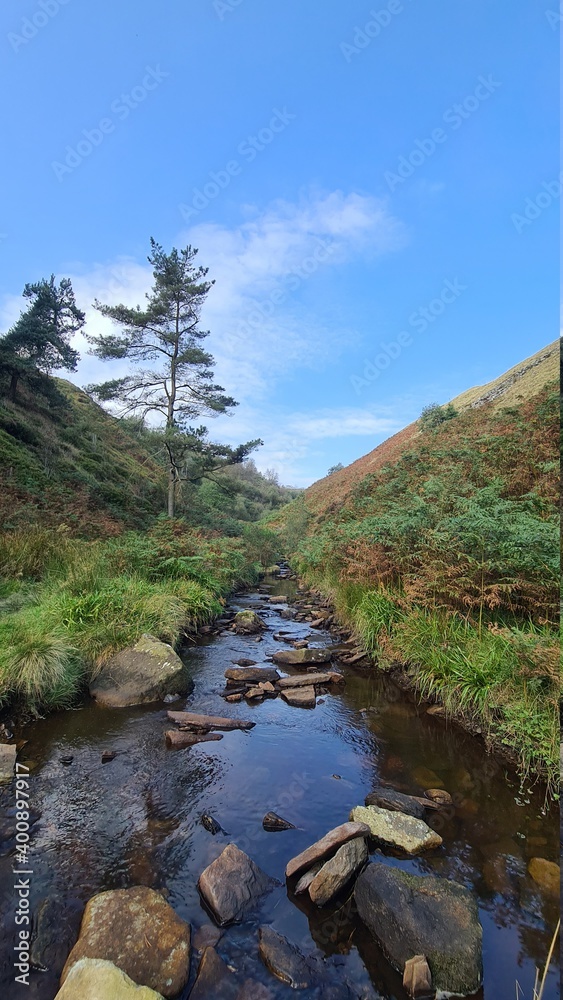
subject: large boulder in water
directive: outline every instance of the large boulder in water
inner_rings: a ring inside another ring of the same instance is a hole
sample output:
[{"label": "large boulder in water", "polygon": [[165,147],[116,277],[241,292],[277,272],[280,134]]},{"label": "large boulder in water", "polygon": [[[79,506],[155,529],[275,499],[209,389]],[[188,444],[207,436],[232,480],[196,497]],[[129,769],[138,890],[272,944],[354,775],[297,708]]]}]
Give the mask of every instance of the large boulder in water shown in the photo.
[{"label": "large boulder in water", "polygon": [[130,979],[125,973],[110,962],[99,959],[81,959],[72,968],[64,984],[56,995],[55,1000],[123,1000],[162,1000],[162,995],[145,986],[140,986]]},{"label": "large boulder in water", "polygon": [[64,985],[74,965],[82,959],[104,959],[110,961],[137,983],[148,987],[167,998],[176,997],[184,988],[188,980],[190,961],[190,926],[178,916],[160,893],[146,887],[141,886],[128,889],[106,891],[91,898],[85,908],[78,940],[68,958],[61,976],[61,985]]},{"label": "large boulder in water", "polygon": [[380,808],[376,806],[357,806],[350,812],[350,821],[368,824],[372,837],[385,846],[403,851],[411,855],[415,855],[427,850],[438,847],[442,844],[442,838],[422,820],[403,813]]},{"label": "large boulder in water", "polygon": [[250,610],[247,610],[236,613],[234,621],[233,628],[236,633],[241,635],[258,634],[267,627],[264,621],[254,612]]},{"label": "large boulder in water", "polygon": [[105,664],[90,685],[90,694],[100,706],[113,708],[124,707],[164,700],[167,694],[186,694],[192,689],[193,684],[187,669],[171,646],[162,642],[150,635],[143,635],[135,645],[116,654]]},{"label": "large boulder in water", "polygon": [[233,844],[229,844],[222,852],[202,873],[198,881],[198,888],[203,899],[219,926],[224,926],[230,923],[241,921],[249,910],[256,906],[261,897],[276,885],[275,881],[264,872],[243,852]]},{"label": "large boulder in water", "polygon": [[371,863],[357,879],[354,895],[359,916],[385,953],[393,966],[402,974],[408,960],[417,955],[425,955],[431,971],[434,988],[438,991],[465,996],[478,991],[482,981],[482,932],[476,899],[465,887],[442,878],[412,875],[380,863]]}]

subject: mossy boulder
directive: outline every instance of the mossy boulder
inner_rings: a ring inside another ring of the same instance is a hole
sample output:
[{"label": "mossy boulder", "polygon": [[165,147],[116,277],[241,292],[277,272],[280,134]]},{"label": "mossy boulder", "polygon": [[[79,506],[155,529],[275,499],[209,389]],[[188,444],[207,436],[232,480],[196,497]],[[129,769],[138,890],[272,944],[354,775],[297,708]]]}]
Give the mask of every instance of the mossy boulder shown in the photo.
[{"label": "mossy boulder", "polygon": [[371,863],[357,879],[354,895],[359,917],[380,946],[395,969],[403,973],[408,960],[417,955],[425,955],[431,971],[435,991],[464,996],[471,995],[479,989],[482,981],[482,929],[479,921],[477,901],[470,891],[457,883],[442,878],[412,875],[380,863]]},{"label": "mossy boulder", "polygon": [[56,995],[55,1000],[98,1000],[102,997],[106,1000],[163,1000],[162,995],[145,986],[139,986],[120,969],[110,962],[98,959],[82,959],[73,966],[64,984]]},{"label": "mossy boulder", "polygon": [[265,623],[258,614],[250,610],[246,610],[237,613],[234,620],[233,628],[236,633],[241,635],[258,634],[267,627]]},{"label": "mossy boulder", "polygon": [[172,647],[150,635],[145,634],[134,646],[121,651],[109,659],[90,685],[90,694],[100,706],[112,708],[124,707],[160,701],[170,694],[182,695],[188,693],[193,686],[188,670]]}]

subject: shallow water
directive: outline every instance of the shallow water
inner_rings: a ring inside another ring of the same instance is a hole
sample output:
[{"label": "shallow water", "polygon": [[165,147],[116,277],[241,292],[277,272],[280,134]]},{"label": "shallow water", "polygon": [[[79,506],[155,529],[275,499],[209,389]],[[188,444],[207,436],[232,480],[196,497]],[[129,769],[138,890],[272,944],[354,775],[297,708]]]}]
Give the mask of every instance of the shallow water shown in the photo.
[{"label": "shallow water", "polygon": [[[48,970],[32,972],[30,987],[15,985],[12,961],[14,939],[13,846],[13,788],[0,790],[0,884],[2,888],[2,942],[0,946],[0,986],[3,998],[53,1000],[60,967],[75,939],[84,902],[101,890],[143,884],[164,890],[175,910],[195,927],[211,922],[195,889],[199,874],[232,840],[267,872],[282,881],[286,861],[345,819],[379,781],[415,795],[430,784],[444,787],[455,797],[455,815],[430,820],[445,840],[441,849],[409,862],[376,854],[379,861],[413,872],[439,874],[467,885],[478,895],[484,935],[484,990],[476,996],[490,1000],[514,1000],[518,981],[527,1000],[531,1000],[536,965],[543,965],[558,915],[558,900],[545,895],[526,873],[529,858],[536,856],[559,862],[558,813],[542,814],[543,789],[521,789],[516,775],[502,762],[486,754],[479,740],[431,716],[385,678],[346,668],[347,686],[311,710],[292,708],[280,698],[256,705],[228,704],[220,697],[226,667],[243,655],[261,662],[267,654],[286,646],[272,639],[275,631],[284,630],[299,638],[310,634],[309,625],[280,619],[278,605],[259,609],[269,626],[262,642],[227,632],[185,652],[195,683],[194,693],[171,707],[251,719],[257,724],[250,732],[227,732],[222,740],[181,751],[166,750],[163,734],[168,725],[165,706],[110,711],[88,704],[75,711],[56,714],[16,733],[27,742],[18,759],[31,765],[32,804],[40,816],[33,828],[32,909],[36,916],[43,901],[48,900],[43,926],[54,929]],[[354,919],[346,903],[320,911],[290,897],[284,884],[272,892],[249,922],[225,930],[217,949],[241,977],[259,979],[279,998],[295,995],[264,968],[257,953],[257,927],[268,922],[306,952],[318,955],[332,981],[349,984],[352,997],[405,1000],[399,979]],[[295,824],[296,830],[269,834],[262,829],[262,816],[272,809]],[[213,836],[200,824],[201,812],[210,813],[228,833]],[[231,601],[234,609],[262,606],[265,596],[254,593]],[[557,965],[552,966],[543,1000],[559,997]],[[102,765],[100,756],[105,749],[118,752],[115,760]],[[315,630],[315,645],[327,645],[329,635]],[[321,989],[300,991],[304,1000],[322,995]],[[276,583],[273,592],[288,593],[288,583]],[[74,757],[70,767],[60,763],[64,756]]]}]

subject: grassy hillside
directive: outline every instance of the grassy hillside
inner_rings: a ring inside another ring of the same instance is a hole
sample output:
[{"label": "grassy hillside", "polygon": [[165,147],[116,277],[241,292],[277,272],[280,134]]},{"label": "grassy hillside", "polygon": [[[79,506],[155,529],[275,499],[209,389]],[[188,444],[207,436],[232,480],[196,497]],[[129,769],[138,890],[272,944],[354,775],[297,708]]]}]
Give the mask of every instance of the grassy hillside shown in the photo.
[{"label": "grassy hillside", "polygon": [[60,399],[50,400],[41,396],[32,396],[23,389],[17,405],[0,397],[0,470],[3,486],[0,496],[0,520],[6,529],[35,524],[54,527],[64,524],[72,531],[87,537],[105,537],[119,533],[125,528],[144,528],[163,508],[166,485],[164,471],[125,426],[94,403],[88,395],[67,381],[55,380]]},{"label": "grassy hillside", "polygon": [[434,411],[433,420],[419,420],[352,465],[314,484],[277,519],[277,526],[303,575],[331,597],[382,668],[399,661],[408,666],[412,681],[425,695],[442,701],[452,714],[470,719],[492,743],[502,744],[519,756],[523,770],[542,774],[555,782],[558,754],[557,704],[559,691],[557,624],[559,567],[558,562],[558,345],[552,345],[488,385],[470,391],[453,400],[453,408]]}]

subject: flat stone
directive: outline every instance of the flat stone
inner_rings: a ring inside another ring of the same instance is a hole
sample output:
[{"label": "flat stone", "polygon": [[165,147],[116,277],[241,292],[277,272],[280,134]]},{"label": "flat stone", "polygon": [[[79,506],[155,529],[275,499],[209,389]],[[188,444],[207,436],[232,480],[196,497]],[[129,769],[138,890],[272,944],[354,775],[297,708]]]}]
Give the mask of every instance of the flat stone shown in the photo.
[{"label": "flat stone", "polygon": [[432,992],[432,977],[428,963],[424,955],[418,955],[406,961],[403,978],[403,986],[412,998],[417,998],[428,997]]},{"label": "flat stone", "polygon": [[253,700],[264,699],[265,693],[260,686],[255,686],[248,689],[245,693],[245,698],[249,700]]},{"label": "flat stone", "polygon": [[14,772],[16,760],[17,752],[16,746],[12,744],[0,744],[0,783],[9,782],[14,776]]},{"label": "flat stone", "polygon": [[229,844],[223,851],[220,856],[203,871],[198,882],[198,888],[204,900],[220,927],[242,920],[248,911],[255,906],[261,897],[273,887],[276,882],[265,873],[243,852],[233,844]]},{"label": "flat stone", "polygon": [[280,980],[295,989],[307,989],[313,985],[313,976],[309,965],[304,957],[295,946],[291,944],[287,939],[272,928],[267,926],[262,926],[259,930],[259,953],[266,967]]},{"label": "flat stone", "polygon": [[100,959],[81,959],[73,965],[63,985],[56,995],[55,1000],[105,1000],[163,1000],[162,995],[148,987],[138,985],[118,967],[108,961]]},{"label": "flat stone", "polygon": [[307,890],[314,879],[323,866],[322,862],[316,864],[299,879],[294,889],[294,894],[297,895],[301,894]]},{"label": "flat stone", "polygon": [[448,806],[453,805],[453,800],[451,795],[446,790],[438,788],[430,788],[425,791],[425,795],[431,800],[441,806]]},{"label": "flat stone", "polygon": [[283,698],[291,705],[295,707],[310,708],[314,708],[316,704],[315,688],[312,686],[304,686],[295,688],[285,688],[281,693]]},{"label": "flat stone", "polygon": [[248,658],[242,657],[232,662],[241,667],[251,667],[256,665],[257,661]]},{"label": "flat stone", "polygon": [[282,650],[275,652],[272,657],[275,663],[292,666],[298,666],[306,664],[316,664],[327,663],[331,661],[333,656],[333,649],[307,648],[302,649]]},{"label": "flat stone", "polygon": [[239,990],[239,986],[234,975],[213,947],[207,946],[204,951],[200,963],[195,983],[190,994],[190,1000],[210,1000],[210,998],[221,998],[221,1000],[236,1000]]},{"label": "flat stone", "polygon": [[223,734],[219,733],[199,733],[187,732],[176,730],[170,730],[165,732],[165,740],[167,747],[175,749],[183,749],[203,742],[218,741],[223,738]]},{"label": "flat stone", "polygon": [[332,683],[344,683],[345,680],[342,674],[332,671],[324,672],[313,672],[305,674],[299,674],[292,676],[279,679],[277,685],[282,691],[286,688],[296,688],[300,686],[321,685]]},{"label": "flat stone", "polygon": [[269,603],[273,604],[277,604],[288,603],[288,597],[285,595],[279,595],[275,596],[269,596]]},{"label": "flat stone", "polygon": [[387,847],[397,848],[411,855],[440,846],[443,842],[441,837],[423,821],[402,813],[394,812],[374,806],[357,806],[350,812],[350,821],[368,824],[372,836]]},{"label": "flat stone", "polygon": [[218,730],[230,731],[238,729],[249,730],[255,726],[255,722],[236,719],[201,715],[195,713],[167,711],[167,714],[169,719],[179,725],[199,732],[203,731]]},{"label": "flat stone", "polygon": [[236,703],[241,702],[243,697],[242,693],[238,693],[225,696],[225,700],[229,703]]},{"label": "flat stone", "polygon": [[[393,790],[380,787],[368,794],[365,799],[365,805],[368,806],[374,805],[390,811],[398,811],[422,820],[425,814],[424,809],[419,799]],[[429,809],[433,805],[429,800]]]},{"label": "flat stone", "polygon": [[279,680],[279,674],[277,670],[269,666],[255,666],[257,667],[228,668],[225,672],[225,676],[230,682],[256,684],[262,682],[274,682]]},{"label": "flat stone", "polygon": [[312,867],[316,862],[326,859],[336,852],[338,848],[349,841],[359,837],[364,838],[370,835],[370,827],[364,823],[354,822],[347,822],[330,831],[322,838],[288,862],[285,872],[288,879]]},{"label": "flat stone", "polygon": [[357,838],[341,846],[337,851],[333,858],[326,862],[311,882],[308,888],[310,899],[318,906],[324,906],[348,885],[351,880],[366,863],[368,859],[368,852],[365,840],[361,838]]},{"label": "flat stone", "polygon": [[474,994],[482,984],[482,929],[479,921],[477,901],[471,892],[461,885],[442,878],[412,875],[379,862],[370,864],[357,879],[354,896],[359,917],[387,956],[393,967],[403,974],[408,960],[417,955],[425,955],[429,965],[435,990],[464,996]]},{"label": "flat stone", "polygon": [[171,646],[149,635],[143,635],[135,645],[119,652],[106,662],[90,685],[90,695],[100,706],[108,708],[117,708],[162,701],[167,694],[187,694],[193,687],[193,683],[185,665]]},{"label": "flat stone", "polygon": [[550,895],[559,897],[560,891],[560,869],[558,865],[543,858],[536,857],[531,859],[528,865],[528,871],[532,879],[546,892]]},{"label": "flat stone", "polygon": [[133,888],[107,891],[92,897],[87,904],[83,915],[79,937],[66,962],[61,978],[63,985],[75,963],[84,958],[107,959],[132,978],[134,982],[147,986],[166,997],[177,997],[188,981],[190,958],[190,926],[177,915],[161,894],[150,888],[140,886]]},{"label": "flat stone", "polygon": [[274,812],[269,812],[263,817],[262,825],[265,830],[269,832],[274,832],[290,830],[296,828],[293,824],[287,821]]},{"label": "flat stone", "polygon": [[272,683],[268,681],[264,682],[260,682],[258,686],[268,696],[275,696],[277,693],[276,689]]}]

